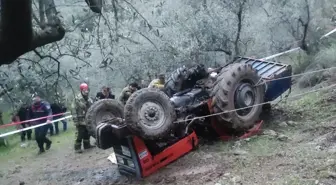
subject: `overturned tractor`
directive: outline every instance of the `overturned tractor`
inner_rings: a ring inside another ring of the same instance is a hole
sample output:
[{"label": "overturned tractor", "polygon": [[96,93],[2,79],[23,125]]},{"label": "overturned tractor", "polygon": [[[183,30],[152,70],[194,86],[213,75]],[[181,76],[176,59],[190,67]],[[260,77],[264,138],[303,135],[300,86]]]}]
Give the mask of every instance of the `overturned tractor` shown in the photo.
[{"label": "overturned tractor", "polygon": [[[119,169],[126,173],[130,173],[129,165],[133,164],[135,170],[133,174],[142,177],[149,175],[155,169],[160,167],[159,163],[165,164],[174,160],[179,156],[189,151],[198,143],[197,136],[208,133],[212,136],[221,137],[225,133],[240,135],[260,122],[259,117],[263,109],[270,106],[264,103],[275,99],[291,88],[291,66],[277,63],[239,57],[235,62],[213,70],[206,70],[201,64],[191,68],[182,67],[173,72],[166,82],[164,91],[146,88],[137,91],[130,97],[125,106],[118,101],[106,99],[95,102],[88,111],[86,117],[91,135],[95,136],[98,142],[98,146],[103,149],[114,147],[117,157],[118,165],[124,166]],[[161,152],[176,152],[173,147],[181,147],[183,143],[187,145],[184,152],[179,151],[172,159],[162,161],[165,155]],[[130,156],[128,156],[121,150],[128,148]],[[150,160],[146,167],[142,160]],[[140,170],[136,170],[137,163]],[[145,159],[147,155],[152,157]],[[281,78],[281,80],[271,80]]]}]

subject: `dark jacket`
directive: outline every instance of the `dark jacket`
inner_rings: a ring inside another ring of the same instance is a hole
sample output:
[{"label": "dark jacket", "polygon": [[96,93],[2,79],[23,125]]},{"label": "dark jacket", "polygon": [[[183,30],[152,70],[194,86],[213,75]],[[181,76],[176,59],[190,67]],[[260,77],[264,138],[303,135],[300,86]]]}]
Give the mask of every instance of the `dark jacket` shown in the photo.
[{"label": "dark jacket", "polygon": [[109,92],[109,96],[108,97],[104,97],[106,96],[101,92],[98,92],[96,96],[96,100],[105,99],[115,99],[115,95],[114,95],[110,93]]},{"label": "dark jacket", "polygon": [[63,104],[58,103],[54,103],[50,105],[51,107],[51,111],[52,109],[53,114],[57,114],[64,113],[68,110],[67,109]]},{"label": "dark jacket", "polygon": [[[36,105],[32,105],[30,109],[30,115],[29,113],[30,119],[33,119],[43,117],[50,116],[53,114],[52,111],[51,107],[49,103],[45,101],[42,101],[42,102]],[[39,124],[44,123],[47,121],[47,119],[48,118],[46,118],[38,120],[32,122],[35,124]],[[52,117],[50,117],[48,120],[53,120],[52,119]]]},{"label": "dark jacket", "polygon": [[18,116],[20,120],[20,121],[24,121],[29,119],[29,108],[30,110],[29,106],[24,106],[20,107],[20,108],[15,116]]}]

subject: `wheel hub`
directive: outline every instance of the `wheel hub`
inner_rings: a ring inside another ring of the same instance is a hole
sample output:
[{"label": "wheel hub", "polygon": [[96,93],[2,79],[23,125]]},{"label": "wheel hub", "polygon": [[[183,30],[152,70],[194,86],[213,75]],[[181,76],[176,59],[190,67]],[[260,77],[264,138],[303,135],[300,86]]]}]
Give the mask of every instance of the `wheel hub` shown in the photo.
[{"label": "wheel hub", "polygon": [[154,129],[161,126],[164,122],[166,119],[166,115],[164,115],[164,110],[160,104],[155,102],[147,102],[143,104],[139,110],[138,113],[139,118],[143,121],[140,122],[145,126]]},{"label": "wheel hub", "polygon": [[153,107],[147,107],[145,111],[145,118],[148,120],[153,121],[158,119],[159,117],[158,109],[157,108],[152,106]]},{"label": "wheel hub", "polygon": [[[253,106],[255,102],[255,94],[254,87],[249,83],[243,83],[239,85],[235,93],[235,105],[236,109],[238,109],[246,107]],[[237,111],[238,113],[239,114],[243,116],[243,115],[247,115],[252,109],[252,107],[248,108]]]}]

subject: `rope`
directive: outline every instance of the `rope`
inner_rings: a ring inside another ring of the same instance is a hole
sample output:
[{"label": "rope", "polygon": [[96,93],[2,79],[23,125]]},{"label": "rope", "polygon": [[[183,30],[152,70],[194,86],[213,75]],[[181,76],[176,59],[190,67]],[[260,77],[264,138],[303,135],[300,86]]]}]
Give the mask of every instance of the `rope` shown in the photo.
[{"label": "rope", "polygon": [[268,60],[282,55],[288,53],[301,49],[302,48],[298,47],[292,49],[279,53],[266,57],[259,59],[260,60]]},{"label": "rope", "polygon": [[[189,119],[182,120],[174,122],[175,123],[179,123],[189,121],[193,121],[191,120],[206,118],[215,116],[231,112],[236,112],[236,111],[245,109],[252,108],[254,107],[263,105],[268,104],[274,101],[274,100],[272,101],[265,102],[263,103],[257,104],[250,106],[242,108],[230,110],[217,113],[207,115],[203,116],[196,117]],[[324,87],[313,90],[306,92],[297,94],[293,96],[288,97],[288,99],[291,98],[299,97],[303,95],[315,92],[320,91],[324,89],[328,89],[334,87],[336,87],[336,84],[332,84],[334,85],[331,85]]]}]

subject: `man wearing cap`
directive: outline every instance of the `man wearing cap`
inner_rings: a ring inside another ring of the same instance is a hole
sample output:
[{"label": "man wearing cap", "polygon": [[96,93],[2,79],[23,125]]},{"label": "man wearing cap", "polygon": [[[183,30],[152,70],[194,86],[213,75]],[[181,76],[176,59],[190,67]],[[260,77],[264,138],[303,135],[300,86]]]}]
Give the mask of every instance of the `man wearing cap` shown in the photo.
[{"label": "man wearing cap", "polygon": [[[36,95],[33,99],[33,104],[30,109],[29,111],[30,111],[29,117],[30,119],[34,119],[43,117],[47,117],[42,119],[41,119],[31,122],[35,125],[42,124],[47,122],[48,124],[35,128],[35,139],[38,145],[39,149],[39,154],[40,154],[46,151],[45,150],[49,150],[51,146],[52,142],[47,138],[47,132],[51,123],[52,117],[52,111],[49,103],[45,101],[42,101],[40,97]],[[44,149],[44,143],[45,145],[46,143],[46,148]]]},{"label": "man wearing cap", "polygon": [[72,103],[72,107],[73,115],[76,115],[73,118],[76,128],[76,136],[74,148],[76,153],[82,153],[81,147],[83,141],[83,145],[84,149],[88,149],[93,147],[90,144],[90,137],[85,120],[85,116],[90,106],[92,105],[93,101],[89,96],[89,88],[87,84],[83,82],[80,86],[80,93],[75,97],[75,101]]},{"label": "man wearing cap", "polygon": [[148,88],[155,88],[162,89],[164,88],[165,80],[165,76],[164,74],[160,74],[158,77],[158,79],[151,80],[153,81],[149,84]]}]

